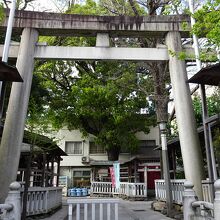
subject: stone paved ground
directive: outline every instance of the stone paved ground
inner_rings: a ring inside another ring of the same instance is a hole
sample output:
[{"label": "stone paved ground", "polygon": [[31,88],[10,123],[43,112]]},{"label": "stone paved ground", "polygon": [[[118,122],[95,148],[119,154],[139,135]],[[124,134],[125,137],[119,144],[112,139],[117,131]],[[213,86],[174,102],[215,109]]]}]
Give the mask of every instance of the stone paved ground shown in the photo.
[{"label": "stone paved ground", "polygon": [[[170,220],[172,219],[165,216],[158,212],[151,210],[151,201],[134,201],[120,200],[119,207],[119,220]],[[51,216],[43,219],[46,220],[75,220],[75,211],[73,211],[73,217],[72,219],[68,219],[67,215],[68,209],[68,207],[65,200],[64,200],[62,209],[59,210]],[[92,216],[89,214],[88,212],[88,216]],[[83,217],[81,217],[81,220],[83,220]]]}]

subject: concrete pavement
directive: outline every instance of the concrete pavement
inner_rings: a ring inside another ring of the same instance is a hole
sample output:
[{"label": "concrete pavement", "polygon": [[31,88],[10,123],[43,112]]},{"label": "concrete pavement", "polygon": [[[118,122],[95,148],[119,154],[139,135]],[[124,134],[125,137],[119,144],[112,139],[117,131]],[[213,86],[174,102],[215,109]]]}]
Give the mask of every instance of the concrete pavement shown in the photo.
[{"label": "concrete pavement", "polygon": [[172,220],[158,212],[154,211],[151,209],[151,205],[152,201],[132,201],[120,200],[119,207],[119,220]]}]

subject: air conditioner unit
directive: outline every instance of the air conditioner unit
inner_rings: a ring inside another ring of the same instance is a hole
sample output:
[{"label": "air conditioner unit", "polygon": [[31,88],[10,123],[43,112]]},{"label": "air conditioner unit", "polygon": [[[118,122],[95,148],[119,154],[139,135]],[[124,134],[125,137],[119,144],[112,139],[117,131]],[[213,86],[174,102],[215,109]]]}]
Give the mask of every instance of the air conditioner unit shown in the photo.
[{"label": "air conditioner unit", "polygon": [[85,156],[81,158],[82,163],[89,163],[90,162],[90,158],[87,156]]}]

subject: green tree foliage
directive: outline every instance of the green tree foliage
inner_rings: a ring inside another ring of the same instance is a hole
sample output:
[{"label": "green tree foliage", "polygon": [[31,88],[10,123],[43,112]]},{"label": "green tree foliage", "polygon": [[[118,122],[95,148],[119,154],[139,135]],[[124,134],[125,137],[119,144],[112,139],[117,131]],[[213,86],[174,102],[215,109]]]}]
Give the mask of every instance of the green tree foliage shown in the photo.
[{"label": "green tree foliage", "polygon": [[220,9],[219,4],[220,6],[220,0],[208,0],[208,3],[204,5],[201,9],[196,12],[195,15],[196,23],[193,28],[194,33],[198,35],[198,36],[207,37],[205,38],[209,39],[210,43],[220,46]]},{"label": "green tree foliage", "polygon": [[[219,113],[220,111],[220,92],[219,88],[216,88],[211,96],[210,96],[206,98],[208,113],[209,116],[212,116]],[[203,125],[202,116],[202,105],[200,96],[197,93],[194,97],[193,95],[193,108],[194,110],[197,127],[199,127]],[[178,130],[175,119],[174,121],[173,119],[173,123],[174,124],[170,125],[171,130],[173,130],[172,134],[170,135],[170,139],[171,139],[178,136]]]},{"label": "green tree foliage", "polygon": [[[149,126],[154,125],[155,121],[154,113],[146,98],[146,94],[138,89],[137,83],[142,84],[151,80],[143,77],[137,78],[136,71],[136,63],[132,64],[116,62],[98,62],[92,63],[72,62],[66,62],[54,61],[40,66],[37,70],[37,74],[43,77],[43,86],[48,89],[49,93],[48,103],[49,107],[48,112],[49,116],[55,127],[60,128],[65,125],[70,129],[79,129],[85,135],[92,134],[97,137],[97,143],[105,146],[107,150],[114,148],[115,149],[125,148],[134,149],[137,145],[137,140],[134,134],[139,131],[149,132]],[[148,108],[148,115],[143,115],[139,113],[141,108]]]},{"label": "green tree foliage", "polygon": [[0,21],[1,23],[4,18],[4,6],[2,2],[0,2]]},{"label": "green tree foliage", "polygon": [[[220,104],[219,100],[220,96],[220,92],[219,89],[216,89],[214,93],[211,96],[207,97],[207,101],[208,115],[211,116],[212,116],[219,113],[220,111]],[[193,99],[193,103],[194,109],[197,125],[197,126],[201,126],[202,124],[202,107],[201,100],[199,96],[195,96]]]},{"label": "green tree foliage", "polygon": [[[41,79],[41,85],[49,91],[47,110],[50,117],[56,126],[67,125],[70,129],[79,128],[84,134],[89,133],[95,134],[97,141],[109,148],[110,145],[119,147],[128,146],[136,146],[134,136],[135,131],[142,130],[148,132],[148,125],[152,124],[153,111],[156,107],[158,121],[162,121],[167,120],[167,104],[169,100],[169,91],[167,87],[169,84],[169,77],[167,63],[163,62],[147,63],[103,62],[98,61],[94,62],[74,61],[76,62],[64,61],[49,62],[39,61],[36,67],[36,76]],[[150,15],[174,13],[183,13],[180,9],[184,5],[178,1],[162,1],[151,0],[146,2],[129,0],[125,1],[104,0],[98,1],[87,0],[84,4],[76,4],[72,2],[71,6],[66,13],[100,15]],[[51,37],[41,37],[40,41],[47,41],[49,45],[76,46],[95,46],[95,38]],[[159,43],[164,43],[163,39],[141,38],[130,39],[126,38],[111,38],[111,46],[150,47],[155,47]],[[148,117],[138,114],[140,108],[148,108]],[[148,103],[147,97],[150,95],[152,101]],[[142,117],[146,117],[146,122]]]},{"label": "green tree foliage", "polygon": [[[35,76],[39,79],[40,86],[47,90],[48,94],[46,99],[47,103],[43,109],[38,110],[45,113],[43,115],[49,118],[55,127],[60,128],[65,125],[70,129],[79,129],[84,135],[93,134],[96,138],[97,143],[105,147],[108,151],[113,150],[118,152],[122,149],[126,149],[135,150],[137,146],[137,140],[134,134],[138,131],[150,132],[148,127],[155,124],[154,102],[148,101],[147,96],[155,92],[152,86],[153,82],[153,78],[142,64],[129,62],[113,62],[95,61],[91,62],[79,61],[38,61],[35,70]],[[49,45],[76,46],[95,46],[95,38],[71,37],[41,37],[40,41],[47,41]],[[94,1],[87,0],[85,5],[76,4],[68,10],[68,13],[85,14],[103,14],[107,13],[104,8]],[[127,39],[111,39],[111,43],[119,45],[126,43]],[[147,109],[147,114],[140,114],[141,107]],[[32,97],[45,97],[40,93],[35,95],[32,92]],[[33,106],[40,101],[31,101],[30,106],[33,102]],[[138,41],[134,39],[133,42],[135,45]]]},{"label": "green tree foliage", "polygon": [[27,116],[26,123],[26,127],[31,133],[42,134],[43,134],[48,131],[49,127],[49,122],[45,116],[47,111],[47,106],[49,93],[48,90],[43,87],[41,83],[41,78],[34,74],[33,79],[31,91],[31,96],[29,100],[29,103]]},{"label": "green tree foliage", "polygon": [[[218,87],[213,94],[213,95],[207,98],[207,105],[209,117],[220,113],[220,91]],[[217,161],[218,164],[220,164],[220,129],[217,127],[212,130],[213,142],[214,149],[215,153],[215,157]],[[202,113],[201,109],[202,109],[200,97],[196,96],[195,97],[193,100],[194,109],[196,117],[196,121],[198,126],[202,126]],[[220,171],[220,170],[218,167],[219,171]]]}]

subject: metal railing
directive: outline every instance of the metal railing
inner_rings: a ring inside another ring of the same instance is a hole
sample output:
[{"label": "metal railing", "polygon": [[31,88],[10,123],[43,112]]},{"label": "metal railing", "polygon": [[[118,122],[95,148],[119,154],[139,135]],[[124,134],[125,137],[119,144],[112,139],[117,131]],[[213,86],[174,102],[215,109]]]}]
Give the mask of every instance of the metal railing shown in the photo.
[{"label": "metal railing", "polygon": [[[68,220],[76,219],[77,220],[83,219],[86,220],[90,219],[93,220],[98,220],[96,219],[102,220],[106,219],[107,220],[118,220],[118,206],[119,200],[117,199],[99,199],[83,198],[85,199],[79,198],[81,199],[67,199],[68,209]],[[77,206],[76,207],[75,212],[76,213],[73,213],[73,205]],[[75,214],[76,218],[72,218],[74,214]],[[82,212],[80,214],[80,210],[81,208]]]},{"label": "metal railing", "polygon": [[121,182],[120,184],[120,188],[116,189],[118,188],[113,187],[111,182],[92,182],[91,185],[91,195],[100,194],[113,196],[114,195],[130,197],[140,197],[144,198],[147,197],[147,189],[146,184],[142,183],[133,183]]}]

